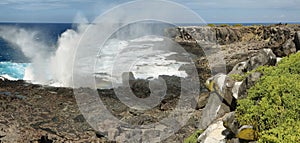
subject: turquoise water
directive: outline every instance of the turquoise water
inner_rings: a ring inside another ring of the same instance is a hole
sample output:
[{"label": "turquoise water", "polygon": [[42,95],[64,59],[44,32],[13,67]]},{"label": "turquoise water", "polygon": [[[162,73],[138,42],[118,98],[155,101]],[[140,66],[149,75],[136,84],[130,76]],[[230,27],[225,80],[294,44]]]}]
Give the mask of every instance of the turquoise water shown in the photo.
[{"label": "turquoise water", "polygon": [[0,76],[3,75],[8,75],[10,77],[17,79],[23,79],[25,74],[25,70],[28,65],[29,67],[29,64],[27,63],[20,63],[4,62],[0,62]]},{"label": "turquoise water", "polygon": [[[1,35],[0,37],[0,76],[13,77],[11,78],[18,79],[23,79],[25,74],[25,71],[26,67],[30,65],[30,59],[26,57],[23,53],[20,48],[13,44],[8,42],[1,38]],[[36,38],[47,45],[54,45],[56,44],[59,37],[65,30],[70,29],[72,28],[72,24],[68,23],[69,24],[61,24],[63,23],[54,24],[40,23],[42,24],[36,23],[0,23],[0,27],[3,26],[11,26],[20,28],[25,29],[29,31],[36,31],[40,32],[37,36]],[[48,50],[52,51],[56,49],[48,49]]]}]

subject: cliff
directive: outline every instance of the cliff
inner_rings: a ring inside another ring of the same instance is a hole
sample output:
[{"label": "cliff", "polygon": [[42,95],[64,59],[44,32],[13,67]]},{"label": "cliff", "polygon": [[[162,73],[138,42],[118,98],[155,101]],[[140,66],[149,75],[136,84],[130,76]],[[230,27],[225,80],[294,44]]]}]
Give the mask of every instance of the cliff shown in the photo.
[{"label": "cliff", "polygon": [[290,25],[276,24],[278,25],[260,26],[237,26],[213,27],[205,26],[207,27],[193,26],[170,28],[165,30],[166,36],[172,39],[178,43],[188,52],[192,54],[196,55],[195,63],[199,71],[203,75],[199,75],[204,81],[209,77],[210,73],[210,68],[214,68],[213,65],[209,65],[206,57],[208,52],[203,52],[213,47],[217,47],[220,51],[219,52],[224,58],[226,62],[226,69],[227,73],[232,70],[235,65],[240,62],[245,61],[257,54],[260,49],[271,49],[276,56],[280,58],[287,56],[295,52],[300,49],[299,39],[300,35],[300,25]]}]

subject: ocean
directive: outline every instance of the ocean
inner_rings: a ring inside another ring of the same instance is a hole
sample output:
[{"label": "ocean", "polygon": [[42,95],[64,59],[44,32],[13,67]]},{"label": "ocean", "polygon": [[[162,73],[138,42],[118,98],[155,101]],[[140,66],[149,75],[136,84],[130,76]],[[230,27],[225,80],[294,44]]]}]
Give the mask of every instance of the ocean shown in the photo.
[{"label": "ocean", "polygon": [[[45,24],[11,23],[0,23],[0,75],[13,80],[26,80],[34,83],[55,86],[63,86],[68,87],[72,85],[72,64],[76,47],[85,30],[82,25],[64,24]],[[179,61],[167,58],[175,55],[179,55],[178,51],[168,49],[170,45],[165,45],[165,38],[158,36],[150,36],[153,35],[164,35],[164,29],[171,25],[151,25],[152,29],[148,30],[144,27],[147,23],[137,25],[133,24],[122,28],[108,39],[98,55],[97,64],[94,73],[89,73],[94,75],[100,83],[98,84],[104,88],[111,86],[112,82],[122,84],[122,76],[118,73],[112,73],[113,70],[122,73],[126,69],[133,71],[135,78],[158,78],[159,75],[174,75],[182,77],[186,76],[185,71],[179,71],[180,66],[187,61]],[[113,66],[118,62],[119,66]]]}]

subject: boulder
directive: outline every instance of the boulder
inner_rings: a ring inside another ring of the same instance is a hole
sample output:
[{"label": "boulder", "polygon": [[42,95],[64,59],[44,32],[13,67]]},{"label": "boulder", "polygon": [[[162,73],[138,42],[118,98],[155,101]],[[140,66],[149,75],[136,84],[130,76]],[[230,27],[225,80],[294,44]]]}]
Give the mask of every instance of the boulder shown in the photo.
[{"label": "boulder", "polygon": [[232,89],[232,93],[234,98],[237,99],[241,99],[243,95],[245,95],[247,88],[246,82],[244,81],[242,82],[235,82],[234,87]]},{"label": "boulder", "polygon": [[226,143],[226,135],[223,134],[223,132],[227,129],[223,126],[223,122],[221,121],[219,121],[215,123],[210,125],[198,138],[198,142],[201,143]]},{"label": "boulder", "polygon": [[210,78],[206,81],[206,85],[208,89],[212,92],[216,93],[220,98],[220,99],[225,101],[223,102],[228,105],[226,106],[232,106],[230,105],[234,102],[233,99],[231,92],[227,92],[229,91],[227,89],[233,86],[233,81],[227,75],[220,73]]},{"label": "boulder", "polygon": [[245,125],[241,127],[238,131],[237,137],[240,139],[250,141],[254,141],[258,138],[257,137],[256,133],[252,126],[246,125]]},{"label": "boulder", "polygon": [[262,73],[258,72],[253,72],[255,73],[252,73],[248,76],[244,82],[245,82],[246,86],[247,90],[248,89],[255,85],[256,82],[262,77]]},{"label": "boulder", "polygon": [[277,59],[275,55],[272,51],[273,50],[267,49],[262,49],[257,55],[250,58],[248,62],[247,70],[245,71],[251,71],[259,67],[260,66],[267,65],[271,66],[275,66]]},{"label": "boulder", "polygon": [[290,39],[286,41],[280,48],[276,48],[273,50],[275,55],[279,57],[283,57],[288,56],[291,54],[296,53],[297,49],[296,50],[296,46],[292,39]]},{"label": "boulder", "polygon": [[201,92],[201,93],[198,99],[197,107],[195,108],[199,109],[203,109],[208,102],[208,99],[210,94],[207,92]]},{"label": "boulder", "polygon": [[240,32],[239,30],[238,32],[238,30],[227,27],[218,27],[220,28],[216,28],[216,35],[218,44],[225,45],[225,44],[229,44],[240,41],[241,38],[242,40],[242,36]]},{"label": "boulder", "polygon": [[229,75],[237,74],[242,75],[259,67],[260,66],[268,65],[272,66],[276,65],[277,61],[277,58],[271,49],[261,49],[256,55],[252,56],[249,60],[236,64],[233,68],[228,74]]},{"label": "boulder", "polygon": [[228,73],[230,74],[228,75],[237,74],[241,75],[247,72],[248,66],[248,62],[241,62],[239,63],[233,67],[232,71]]},{"label": "boulder", "polygon": [[235,117],[235,112],[231,112],[229,113],[228,113],[224,116],[222,120],[223,122],[224,127],[225,127],[230,130],[233,134],[237,134],[238,133],[239,125],[239,124]]},{"label": "boulder", "polygon": [[199,128],[201,129],[205,129],[214,121],[219,118],[223,116],[227,113],[230,112],[230,107],[226,106],[222,101],[216,93],[211,93],[209,96],[208,102],[202,112],[202,116],[201,116]]},{"label": "boulder", "polygon": [[300,49],[300,31],[297,31],[295,34],[294,42],[296,47],[296,51],[299,51]]}]

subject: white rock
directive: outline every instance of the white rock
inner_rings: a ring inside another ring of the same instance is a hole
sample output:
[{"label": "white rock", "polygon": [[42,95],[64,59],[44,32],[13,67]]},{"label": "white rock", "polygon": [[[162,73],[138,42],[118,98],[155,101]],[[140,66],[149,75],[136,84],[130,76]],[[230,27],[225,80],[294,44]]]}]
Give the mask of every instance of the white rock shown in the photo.
[{"label": "white rock", "polygon": [[278,57],[277,60],[276,58],[277,63],[281,61],[283,59]]},{"label": "white rock", "polygon": [[223,126],[223,121],[219,121],[215,123],[210,125],[198,138],[198,142],[203,143],[225,143],[226,141],[226,136],[223,135],[222,132],[227,129]]},{"label": "white rock", "polygon": [[238,99],[239,92],[240,86],[241,86],[243,82],[235,82],[234,87],[232,89],[233,97],[237,99]]}]

